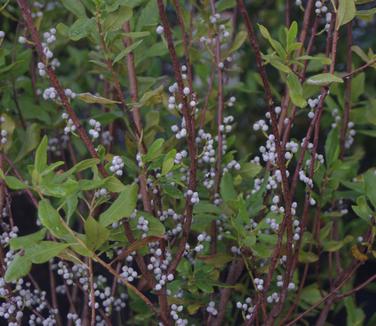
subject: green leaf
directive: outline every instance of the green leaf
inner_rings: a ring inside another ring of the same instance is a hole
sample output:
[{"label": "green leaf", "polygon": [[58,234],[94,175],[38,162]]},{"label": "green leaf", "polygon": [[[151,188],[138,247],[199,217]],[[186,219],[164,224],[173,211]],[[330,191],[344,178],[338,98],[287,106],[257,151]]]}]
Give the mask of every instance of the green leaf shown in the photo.
[{"label": "green leaf", "polygon": [[171,170],[173,168],[176,154],[176,150],[174,149],[170,151],[167,153],[164,159],[162,166],[162,175],[164,175],[168,174]]},{"label": "green leaf", "polygon": [[40,128],[38,124],[34,123],[29,127],[27,128],[26,133],[23,137],[24,141],[23,140],[21,148],[15,160],[15,163],[19,161],[27,155],[38,146],[40,138]]},{"label": "green leaf", "polygon": [[312,305],[316,303],[322,299],[321,293],[322,293],[318,287],[317,283],[315,283],[303,288],[301,296],[303,302],[307,303],[310,305]]},{"label": "green leaf", "polygon": [[65,8],[72,12],[73,14],[79,18],[82,17],[86,17],[85,7],[84,7],[80,1],[81,0],[61,0],[61,2]]},{"label": "green leaf", "polygon": [[74,41],[77,41],[89,35],[90,31],[95,30],[95,23],[94,19],[90,19],[85,17],[80,17],[70,26],[69,31],[69,38]]},{"label": "green leaf", "polygon": [[28,235],[22,236],[17,237],[10,240],[10,247],[12,250],[25,249],[33,245],[37,242],[41,241],[45,237],[46,231],[47,230],[44,228],[34,233]]},{"label": "green leaf", "polygon": [[206,214],[220,215],[221,213],[221,209],[217,206],[207,201],[202,200],[202,202],[200,199],[200,202],[194,206],[193,210],[193,214],[195,215]]},{"label": "green leaf", "polygon": [[163,183],[162,189],[165,194],[173,198],[178,199],[183,199],[184,197],[183,193],[176,187],[176,185],[169,184],[165,183],[164,185]]},{"label": "green leaf", "polygon": [[131,7],[125,6],[120,6],[117,10],[107,15],[105,19],[103,24],[103,28],[104,32],[116,31],[122,28],[123,24],[131,18],[133,14],[133,11]]},{"label": "green leaf", "polygon": [[69,38],[69,28],[66,24],[62,23],[58,23],[56,26],[57,31],[59,35],[63,36],[65,38]]},{"label": "green leaf", "polygon": [[356,307],[354,297],[346,297],[344,300],[345,305],[347,314],[347,325],[356,326],[362,326],[364,325],[365,315],[364,311],[360,308]]},{"label": "green leaf", "polygon": [[329,235],[331,231],[333,226],[333,222],[328,222],[320,231],[319,236],[320,242],[323,242]]},{"label": "green leaf", "polygon": [[227,201],[236,199],[237,195],[235,190],[234,185],[233,179],[230,173],[225,173],[222,178],[221,180],[220,187],[220,192],[222,197],[224,201]]},{"label": "green leaf", "polygon": [[218,12],[221,12],[228,9],[234,8],[236,5],[236,1],[234,0],[219,0],[218,2],[217,0],[216,7]]},{"label": "green leaf", "polygon": [[358,205],[352,205],[352,208],[353,210],[356,214],[358,216],[364,220],[369,224],[370,224],[371,220],[370,216],[371,217],[373,213],[368,204],[365,196],[361,196],[357,198],[356,203]]},{"label": "green leaf", "polygon": [[140,31],[144,26],[149,26],[157,24],[159,21],[159,15],[158,11],[157,2],[154,0],[149,0],[147,3],[142,6],[142,8],[141,12],[137,21],[137,26],[136,31]]},{"label": "green leaf", "polygon": [[297,36],[298,30],[298,25],[296,21],[293,21],[291,24],[286,36],[287,50],[289,53],[290,51],[290,49],[289,49],[295,42]]},{"label": "green leaf", "polygon": [[356,11],[355,1],[353,0],[339,0],[338,7],[336,25],[336,29],[338,30],[340,26],[341,26],[349,22],[355,17]]},{"label": "green leaf", "polygon": [[92,257],[94,253],[90,248],[88,248],[85,242],[86,240],[86,236],[82,234],[76,234],[76,238],[77,237],[81,240],[79,241],[72,237],[69,240],[70,243],[69,244],[70,248],[80,255],[84,256],[85,257]]},{"label": "green leaf", "polygon": [[128,37],[133,39],[137,38],[141,38],[146,37],[150,35],[150,32],[148,31],[144,31],[140,32],[132,32],[122,33],[123,36]]},{"label": "green leaf", "polygon": [[260,24],[258,24],[258,26],[262,35],[270,44],[277,53],[281,59],[285,59],[287,55],[287,54],[281,43],[273,39],[270,34],[266,27]]},{"label": "green leaf", "polygon": [[107,105],[112,104],[116,104],[120,103],[120,102],[102,97],[103,96],[94,95],[88,92],[84,93],[78,93],[76,97],[86,103],[93,104],[105,104]]},{"label": "green leaf", "polygon": [[165,141],[161,138],[157,138],[148,149],[147,155],[146,153],[144,157],[145,162],[149,162],[154,160],[160,155],[162,151],[162,147]]},{"label": "green leaf", "polygon": [[351,98],[352,102],[357,102],[358,98],[365,92],[365,73],[359,73],[358,75],[351,79],[351,88],[352,90],[351,94]]},{"label": "green leaf", "polygon": [[356,16],[362,19],[372,19],[372,18],[376,13],[376,7],[366,10],[362,10],[356,11]]},{"label": "green leaf", "polygon": [[321,63],[323,65],[327,65],[331,63],[331,59],[321,55],[313,56],[308,55],[305,55],[298,57],[297,60],[306,61],[306,60],[317,61]]},{"label": "green leaf", "polygon": [[160,86],[150,91],[145,92],[139,101],[138,105],[141,106],[145,105],[146,104],[151,104],[160,103],[162,100],[162,95],[164,91],[164,87],[165,86],[161,85]]},{"label": "green leaf", "polygon": [[6,272],[4,278],[6,282],[12,282],[17,280],[24,276],[25,276],[30,272],[32,264],[29,258],[25,256],[21,256],[20,254],[16,254],[15,258],[13,260],[8,267]]},{"label": "green leaf", "polygon": [[[12,146],[12,144],[13,134],[16,127],[15,121],[8,114],[2,113],[0,116],[3,121],[1,124],[1,129],[6,131],[7,133],[7,142],[4,144],[0,144],[0,147],[2,151],[6,153]],[[1,55],[0,56],[0,66],[1,64]],[[1,53],[1,49],[0,52]]]},{"label": "green leaf", "polygon": [[89,159],[87,159],[80,162],[75,165],[65,173],[69,174],[67,175],[71,175],[74,173],[80,172],[87,169],[92,168],[99,164],[99,159],[93,158]]},{"label": "green leaf", "polygon": [[59,161],[52,163],[53,164],[47,166],[40,175],[40,176],[44,176],[48,174],[56,169],[61,166],[65,164],[65,162],[63,161]]},{"label": "green leaf", "polygon": [[271,250],[270,246],[266,245],[262,243],[256,243],[256,244],[252,246],[252,250],[257,257],[264,258],[270,258],[271,256]]},{"label": "green leaf", "polygon": [[20,180],[15,177],[11,176],[6,176],[2,175],[2,180],[3,178],[5,182],[8,187],[13,190],[21,190],[26,189],[29,187],[24,183],[20,181]]},{"label": "green leaf", "polygon": [[375,170],[368,170],[364,175],[365,189],[366,195],[367,197],[370,201],[375,209],[376,209],[376,177]]},{"label": "green leaf", "polygon": [[315,75],[307,79],[307,84],[312,85],[323,86],[328,85],[332,83],[343,83],[343,79],[335,75],[328,73],[323,73],[321,74]]},{"label": "green leaf", "polygon": [[307,252],[301,251],[299,254],[299,262],[304,263],[312,263],[318,261],[319,257],[315,254],[311,252]]},{"label": "green leaf", "polygon": [[114,176],[109,176],[111,177],[106,178],[104,184],[104,186],[108,191],[118,193],[124,190],[125,186],[119,179]]},{"label": "green leaf", "polygon": [[376,130],[357,130],[358,133],[371,137],[376,137]]},{"label": "green leaf", "polygon": [[363,49],[356,45],[353,45],[351,48],[353,52],[357,54],[363,61],[368,62],[370,59],[367,54],[363,51]]},{"label": "green leaf", "polygon": [[37,148],[35,156],[35,161],[34,166],[36,171],[40,174],[46,169],[47,165],[47,154],[48,140],[47,136],[44,136],[41,142]]},{"label": "green leaf", "polygon": [[142,216],[149,222],[148,227],[149,229],[147,233],[148,236],[163,237],[165,233],[165,228],[161,221],[160,221],[152,215],[145,212],[141,212],[137,215],[140,216]]},{"label": "green leaf", "polygon": [[102,225],[92,217],[89,217],[85,222],[84,226],[86,237],[86,243],[89,248],[93,250],[99,249],[102,245],[102,244],[106,242],[109,236],[110,232]]},{"label": "green leaf", "polygon": [[257,240],[255,235],[253,234],[248,234],[241,242],[242,246],[248,247],[248,248],[252,249],[252,248],[256,243]]},{"label": "green leaf", "polygon": [[238,50],[243,44],[247,38],[247,33],[244,31],[239,31],[236,36],[231,46],[228,50],[226,54],[229,55],[234,52]]},{"label": "green leaf", "polygon": [[349,235],[344,238],[344,239],[340,241],[332,240],[327,241],[323,243],[323,249],[324,251],[333,252],[340,250],[344,245],[353,240],[353,237]]},{"label": "green leaf", "polygon": [[63,238],[69,235],[68,231],[62,222],[61,218],[59,213],[55,210],[47,199],[44,199],[39,202],[38,209],[38,214],[41,224],[49,230],[55,237],[59,238]]},{"label": "green leaf", "polygon": [[290,97],[294,105],[299,106],[297,107],[303,108],[307,106],[307,102],[304,97],[303,94],[303,89],[301,84],[297,76],[293,73],[292,73],[287,76],[287,83]]},{"label": "green leaf", "polygon": [[37,264],[41,264],[47,262],[51,259],[59,255],[59,253],[69,246],[69,244],[64,243],[60,243],[52,241],[42,241],[25,250],[25,254],[31,261],[33,263]]},{"label": "green leaf", "polygon": [[119,196],[106,211],[101,214],[99,218],[99,222],[104,226],[107,226],[115,222],[116,222],[125,217],[129,217],[133,212],[136,207],[138,190],[138,186],[135,184],[130,185],[126,185],[124,189]]},{"label": "green leaf", "polygon": [[113,64],[114,64],[121,60],[127,55],[137,48],[143,41],[144,40],[140,40],[125,48],[113,59]]},{"label": "green leaf", "polygon": [[290,73],[291,71],[291,70],[287,65],[283,64],[280,60],[276,59],[271,59],[270,62],[270,64],[278,70],[285,73]]},{"label": "green leaf", "polygon": [[252,178],[259,174],[261,172],[262,168],[263,167],[259,164],[248,162],[244,162],[246,163],[241,163],[241,167],[239,171],[239,174],[244,177]]},{"label": "green leaf", "polygon": [[69,226],[71,218],[76,211],[78,204],[78,197],[76,194],[72,194],[74,195],[68,196],[65,200],[65,204],[64,208],[65,216],[67,223]]},{"label": "green leaf", "polygon": [[333,128],[329,133],[326,140],[325,145],[325,153],[327,166],[330,167],[338,158],[340,149],[339,144],[339,133],[338,128]]},{"label": "green leaf", "polygon": [[205,263],[209,265],[213,265],[214,267],[219,268],[224,267],[226,264],[234,259],[234,257],[225,253],[217,253],[217,254],[206,256],[197,256],[197,259],[204,261]]},{"label": "green leaf", "polygon": [[99,164],[99,159],[93,158],[89,159],[87,159],[80,162],[75,165],[70,169],[57,177],[58,180],[63,180],[74,174],[90,168],[92,168]]}]

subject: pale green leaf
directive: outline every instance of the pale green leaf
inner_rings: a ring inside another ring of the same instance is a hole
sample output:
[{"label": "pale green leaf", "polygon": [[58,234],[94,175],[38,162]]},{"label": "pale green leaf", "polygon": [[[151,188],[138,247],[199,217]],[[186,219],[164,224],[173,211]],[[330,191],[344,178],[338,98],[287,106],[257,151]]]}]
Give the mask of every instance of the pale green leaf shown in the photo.
[{"label": "pale green leaf", "polygon": [[81,93],[77,94],[77,98],[81,100],[86,103],[93,104],[116,104],[121,102],[119,102],[114,100],[108,99],[98,95],[94,95],[90,93],[86,92],[87,93]]},{"label": "pale green leaf", "polygon": [[34,233],[28,235],[22,236],[17,237],[10,240],[10,247],[12,250],[25,249],[29,247],[39,241],[43,240],[43,237],[44,239],[46,233],[46,229],[44,228]]},{"label": "pale green leaf", "polygon": [[93,218],[89,217],[85,222],[84,226],[86,238],[86,243],[88,247],[89,248],[93,250],[100,248],[103,243],[106,242],[109,236],[109,232],[106,228]]},{"label": "pale green leaf", "polygon": [[222,197],[224,201],[227,201],[236,199],[236,192],[234,186],[233,179],[230,173],[225,173],[222,178],[221,180],[220,187],[220,192]]},{"label": "pale green leaf", "polygon": [[90,19],[85,17],[80,17],[70,26],[69,31],[69,38],[74,41],[77,41],[89,35],[90,31],[94,31],[95,29],[95,23],[94,19]]},{"label": "pale green leaf", "polygon": [[59,238],[63,238],[69,235],[68,231],[62,222],[60,214],[55,210],[47,199],[44,199],[39,202],[38,209],[38,213],[39,219],[42,225],[48,229],[55,237]]},{"label": "pale green leaf", "polygon": [[123,49],[113,60],[113,64],[114,64],[121,60],[127,55],[130,53],[140,45],[143,41],[144,40],[139,40],[141,41],[136,42],[129,46]]},{"label": "pale green leaf", "polygon": [[125,186],[124,190],[120,193],[118,197],[107,210],[100,215],[99,221],[103,226],[107,226],[122,219],[122,218],[129,217],[133,212],[136,207],[138,190],[138,186],[135,184]]},{"label": "pale green leaf", "polygon": [[33,263],[37,264],[41,264],[47,262],[51,259],[59,255],[59,253],[70,245],[65,243],[60,243],[52,241],[42,241],[26,249],[25,254],[31,261]]},{"label": "pale green leaf", "polygon": [[303,89],[301,84],[297,76],[293,73],[292,73],[287,76],[287,83],[290,97],[294,105],[299,106],[297,107],[303,108],[308,105],[303,95]]},{"label": "pale green leaf", "polygon": [[323,73],[321,74],[315,75],[307,79],[307,84],[313,85],[322,86],[328,85],[332,83],[343,83],[343,79],[333,74],[327,73]]},{"label": "pale green leaf", "polygon": [[46,169],[47,165],[47,154],[48,140],[47,136],[44,136],[41,142],[37,148],[35,156],[35,161],[34,166],[36,171],[40,174]]},{"label": "pale green leaf", "polygon": [[155,140],[148,149],[147,155],[146,153],[144,156],[144,158],[145,162],[149,162],[155,160],[160,154],[161,156],[162,148],[162,147],[165,141],[161,138],[159,138]]},{"label": "pale green leaf", "polygon": [[336,24],[336,29],[338,30],[340,26],[341,26],[351,21],[355,16],[356,12],[355,1],[353,0],[339,0],[338,5],[337,17]]},{"label": "pale green leaf", "polygon": [[171,170],[173,168],[176,154],[176,150],[174,149],[173,148],[165,157],[162,166],[162,175],[164,175],[168,174]]},{"label": "pale green leaf", "polygon": [[104,19],[103,28],[104,32],[116,31],[122,28],[123,24],[131,18],[133,14],[133,11],[131,7],[125,6],[120,6],[117,10],[107,15],[108,16]]},{"label": "pale green leaf", "polygon": [[17,280],[24,276],[25,276],[30,272],[32,264],[29,258],[25,256],[21,256],[20,254],[17,254],[7,268],[4,278],[6,282],[12,282]]},{"label": "pale green leaf", "polygon": [[86,17],[85,7],[84,7],[80,1],[81,0],[61,0],[62,5],[67,9],[73,13],[73,14],[79,18],[82,17]]},{"label": "pale green leaf", "polygon": [[40,128],[38,124],[34,123],[29,127],[28,127],[24,136],[23,135],[24,142],[23,140],[21,148],[15,160],[15,163],[19,161],[27,155],[38,146],[40,138]]}]

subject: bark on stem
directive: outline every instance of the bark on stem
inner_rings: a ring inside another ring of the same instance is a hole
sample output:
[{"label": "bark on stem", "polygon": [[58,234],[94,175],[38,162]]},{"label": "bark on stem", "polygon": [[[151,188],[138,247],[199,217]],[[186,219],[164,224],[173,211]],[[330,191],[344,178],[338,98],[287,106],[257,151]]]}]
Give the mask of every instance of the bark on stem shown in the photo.
[{"label": "bark on stem", "polygon": [[[184,94],[184,86],[179,61],[176,52],[171,31],[167,17],[163,0],[157,0],[158,8],[168,47],[169,52],[172,62],[175,77],[178,87],[178,97],[179,101],[183,106],[182,112],[185,120],[188,132],[187,138],[189,157],[190,157],[189,174],[189,181],[188,188],[194,192],[196,189],[196,177],[197,163],[195,139],[194,112],[189,108],[187,98]],[[190,201],[191,197],[188,197],[186,201],[185,210],[185,219],[183,227],[183,234],[174,258],[169,266],[168,273],[174,273],[184,253],[186,244],[189,236],[192,221],[193,205]]]},{"label": "bark on stem", "polygon": [[352,23],[351,21],[346,25],[347,35],[347,62],[346,64],[347,68],[347,72],[350,77],[345,79],[345,103],[344,108],[343,119],[341,128],[340,133],[340,158],[343,159],[346,147],[346,134],[348,129],[348,125],[350,117],[351,106],[352,90],[352,79],[351,75],[352,69],[352,49],[351,51],[352,43]]},{"label": "bark on stem", "polygon": [[[217,152],[216,166],[215,171],[214,194],[218,194],[219,190],[222,172],[223,141],[223,135],[221,127],[223,126],[224,99],[223,96],[223,67],[221,67],[221,52],[220,36],[217,30],[216,32],[215,41],[215,49],[214,53],[215,57],[215,62],[217,69],[218,94],[217,95],[217,139],[218,143]],[[212,254],[216,254],[217,238],[217,226],[216,221],[212,221],[211,226],[211,245],[210,249]],[[214,0],[210,0],[211,14],[214,16],[216,12]]]},{"label": "bark on stem", "polygon": [[274,104],[270,86],[262,60],[260,48],[249,16],[243,0],[237,0],[238,7],[245,23],[249,41],[255,53],[257,67],[264,87],[265,97],[271,120],[272,132],[275,138],[275,142],[277,155],[277,164],[282,176],[282,193],[285,206],[285,215],[280,228],[276,248],[273,253],[263,292],[257,299],[255,313],[252,314],[252,318],[246,322],[250,325],[254,320],[260,305],[264,298],[264,294],[268,289],[272,280],[272,276],[276,266],[282,245],[283,234],[287,226],[288,249],[292,247],[292,235],[291,206],[291,199],[286,171],[285,161],[281,145],[277,119],[274,109]]},{"label": "bark on stem", "polygon": [[[61,101],[63,106],[72,120],[81,139],[84,143],[90,154],[94,158],[99,158],[97,153],[86,131],[81,124],[79,119],[73,109],[68,98],[67,97],[64,90],[51,66],[46,65],[47,74],[52,85],[55,89]],[[48,61],[44,53],[40,38],[32,19],[30,8],[26,0],[16,0],[19,6],[24,20],[29,31],[40,61],[46,64]],[[97,166],[103,175],[108,175],[101,163]]]}]

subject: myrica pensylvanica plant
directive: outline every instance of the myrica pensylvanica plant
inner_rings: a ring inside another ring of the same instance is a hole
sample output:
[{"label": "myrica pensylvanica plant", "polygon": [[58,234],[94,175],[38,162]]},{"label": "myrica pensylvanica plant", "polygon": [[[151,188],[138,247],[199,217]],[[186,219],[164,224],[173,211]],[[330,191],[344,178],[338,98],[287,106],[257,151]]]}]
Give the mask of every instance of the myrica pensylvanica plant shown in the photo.
[{"label": "myrica pensylvanica plant", "polygon": [[0,220],[0,316],[2,324],[21,325],[376,325],[370,290],[375,289],[376,175],[373,137],[376,137],[376,99],[375,10],[373,1],[361,0],[216,1],[110,0],[63,0],[59,1],[3,0],[0,4]]}]

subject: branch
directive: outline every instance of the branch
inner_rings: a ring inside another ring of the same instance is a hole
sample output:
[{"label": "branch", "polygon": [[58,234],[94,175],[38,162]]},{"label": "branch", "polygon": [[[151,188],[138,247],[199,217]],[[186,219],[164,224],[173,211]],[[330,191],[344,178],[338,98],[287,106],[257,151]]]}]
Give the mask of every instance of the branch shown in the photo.
[{"label": "branch", "polygon": [[285,325],[285,326],[289,326],[296,325],[296,322],[303,318],[305,315],[328,300],[337,295],[337,293],[347,281],[355,272],[357,270],[357,266],[360,266],[358,265],[354,266],[349,266],[351,267],[340,275],[340,279],[343,275],[342,279],[336,287],[322,299],[318,301],[310,307],[300,314],[293,320]]},{"label": "branch", "polygon": [[345,80],[361,72],[370,66],[374,65],[376,63],[376,59],[372,59],[374,60],[371,60],[364,65],[343,76],[342,78]]},{"label": "branch", "polygon": [[[217,139],[218,143],[217,150],[217,155],[215,171],[214,194],[218,194],[219,190],[222,173],[222,167],[223,145],[223,134],[221,128],[223,125],[223,113],[224,109],[223,88],[223,67],[219,66],[222,64],[221,59],[221,51],[220,36],[217,30],[216,32],[215,41],[215,62],[217,69],[218,90],[217,99]],[[211,254],[216,254],[217,238],[217,225],[215,219],[211,224],[211,245],[210,243]],[[216,13],[214,0],[210,0],[211,14],[212,12],[213,17]]]},{"label": "branch", "polygon": [[[172,34],[165,10],[163,0],[157,0],[159,13],[167,42],[169,52],[172,62],[175,76],[178,86],[178,93],[179,101],[183,104],[183,108],[182,112],[187,126],[188,134],[187,138],[190,161],[189,172],[189,184],[188,186],[190,190],[195,191],[197,182],[196,177],[197,163],[195,139],[195,129],[193,116],[194,112],[191,111],[188,105],[187,97],[185,96],[183,91],[184,87],[181,71],[174,44]],[[168,273],[174,273],[184,253],[186,244],[189,236],[192,220],[193,206],[188,196],[185,207],[185,221],[183,227],[183,234],[174,258],[169,266]]]},{"label": "branch", "polygon": [[[134,55],[132,51],[127,54],[127,59],[128,77],[130,88],[131,99],[134,104],[138,101],[138,88],[137,79],[134,61]],[[144,208],[146,212],[152,212],[152,209],[149,195],[147,185],[145,168],[142,167],[139,175],[140,185],[140,191],[142,198]],[[137,136],[138,149],[141,154],[145,154],[147,151],[146,146],[141,145],[142,139],[141,137],[143,128],[141,118],[139,107],[135,106],[132,111],[133,120],[137,130],[136,138]],[[126,47],[130,47],[132,44],[132,40],[130,37],[126,37],[124,40]],[[126,22],[123,27],[124,31],[128,34],[130,31],[130,26],[129,22]]]},{"label": "branch", "polygon": [[183,16],[180,4],[181,3],[177,0],[173,0],[174,5],[176,9],[176,14],[178,19],[178,23],[181,30],[182,36],[182,40],[184,52],[187,67],[188,83],[191,90],[192,88],[192,69],[189,52],[189,37],[186,32],[185,27]]},{"label": "branch", "polygon": [[[73,109],[68,98],[67,97],[64,90],[51,66],[47,65],[46,70],[47,70],[47,74],[52,85],[54,87],[58,94],[63,106],[72,120],[82,141],[83,141],[86,147],[93,158],[99,158],[99,157],[86,131],[81,124],[79,119]],[[44,53],[39,34],[33,22],[30,9],[28,4],[26,0],[16,0],[19,6],[24,20],[29,31],[39,58],[40,62],[47,62],[47,59]],[[100,171],[103,175],[108,175],[104,168],[102,164],[99,164],[98,167]]]},{"label": "branch", "polygon": [[285,211],[286,213],[283,219],[282,224],[278,233],[278,239],[276,247],[273,253],[263,293],[258,298],[256,305],[256,310],[251,319],[246,324],[251,324],[257,314],[260,302],[271,284],[273,273],[276,267],[282,244],[283,236],[284,232],[287,226],[288,249],[292,247],[292,235],[291,206],[291,194],[287,177],[285,161],[281,144],[276,114],[274,110],[274,104],[271,89],[263,63],[259,45],[243,0],[237,0],[238,7],[243,17],[246,27],[249,41],[254,51],[255,55],[257,68],[263,84],[266,101],[271,120],[272,131],[275,138],[275,143],[277,155],[277,164],[282,176],[282,193],[285,205]]}]

